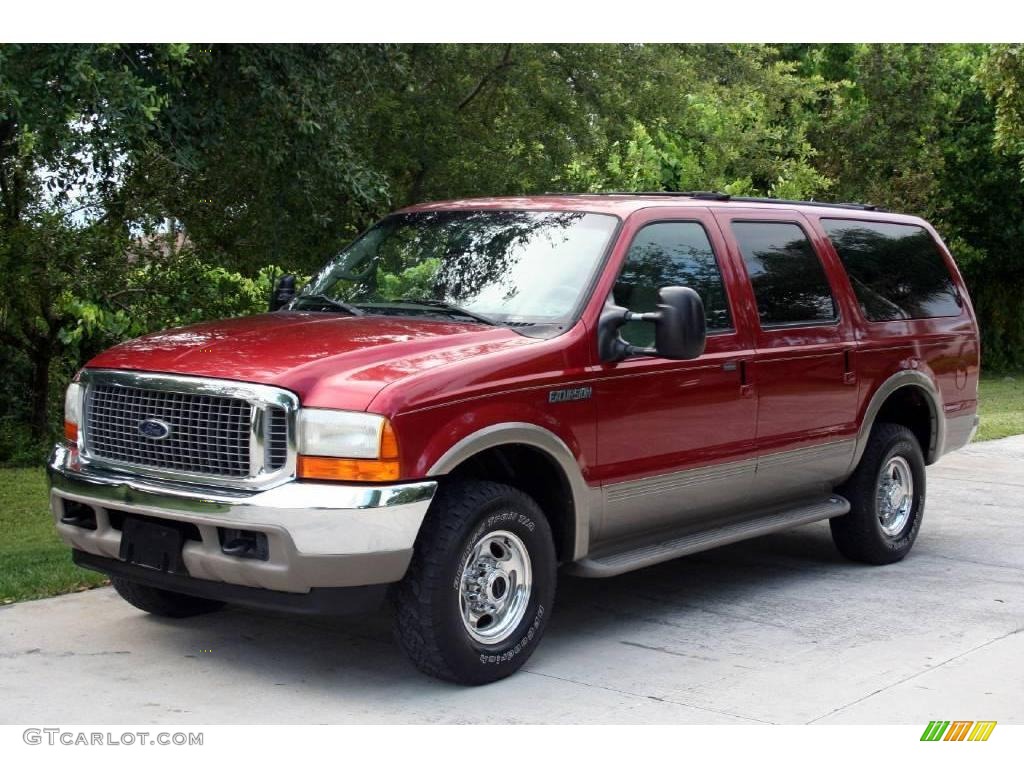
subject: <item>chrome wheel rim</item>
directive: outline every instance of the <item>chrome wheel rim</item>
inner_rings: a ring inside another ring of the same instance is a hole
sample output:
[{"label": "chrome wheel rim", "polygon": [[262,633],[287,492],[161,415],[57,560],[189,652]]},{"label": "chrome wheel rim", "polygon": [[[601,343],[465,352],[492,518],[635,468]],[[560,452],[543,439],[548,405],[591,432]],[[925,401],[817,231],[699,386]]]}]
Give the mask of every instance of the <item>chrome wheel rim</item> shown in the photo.
[{"label": "chrome wheel rim", "polygon": [[511,532],[499,530],[487,534],[476,543],[462,569],[459,594],[461,614],[465,629],[474,640],[485,645],[494,645],[508,638],[517,628],[526,612],[532,589],[531,563],[528,551],[522,540]]},{"label": "chrome wheel rim", "polygon": [[877,495],[879,524],[883,533],[890,537],[896,537],[900,535],[909,521],[914,499],[914,487],[912,471],[906,459],[901,456],[893,456],[888,460],[879,476]]}]

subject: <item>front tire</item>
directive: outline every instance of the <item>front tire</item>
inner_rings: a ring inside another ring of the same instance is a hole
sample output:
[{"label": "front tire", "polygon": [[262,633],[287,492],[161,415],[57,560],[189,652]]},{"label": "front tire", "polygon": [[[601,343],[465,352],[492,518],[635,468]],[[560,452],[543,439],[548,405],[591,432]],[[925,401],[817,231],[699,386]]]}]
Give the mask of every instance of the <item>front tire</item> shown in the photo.
[{"label": "front tire", "polygon": [[873,428],[863,455],[854,473],[837,492],[850,501],[851,513],[829,520],[833,539],[842,554],[851,560],[878,565],[896,562],[904,558],[912,547],[921,525],[925,500],[925,463],[917,438],[907,427],[882,422]]},{"label": "front tire", "polygon": [[550,525],[534,500],[515,488],[495,482],[468,480],[451,482],[440,489],[418,537],[409,571],[391,594],[396,610],[395,630],[398,641],[415,666],[428,675],[469,686],[490,683],[512,674],[524,664],[539,643],[551,613],[555,592],[557,561]]},{"label": "front tire", "polygon": [[187,595],[151,587],[119,577],[112,577],[111,583],[119,595],[130,604],[143,611],[160,616],[174,618],[185,618],[219,610],[225,606],[223,602]]}]

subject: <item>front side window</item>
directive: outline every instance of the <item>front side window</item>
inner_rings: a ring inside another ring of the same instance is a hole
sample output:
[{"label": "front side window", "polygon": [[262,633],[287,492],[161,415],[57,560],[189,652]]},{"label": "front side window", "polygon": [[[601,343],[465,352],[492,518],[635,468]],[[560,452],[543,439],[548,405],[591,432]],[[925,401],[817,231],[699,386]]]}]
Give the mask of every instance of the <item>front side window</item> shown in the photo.
[{"label": "front side window", "polygon": [[762,327],[775,325],[832,323],[837,317],[835,304],[824,269],[803,229],[795,223],[781,222],[746,222],[736,221],[731,225],[753,287]]},{"label": "front side window", "polygon": [[822,218],[821,223],[845,267],[858,300],[868,321],[882,321],[959,315],[961,311],[958,295],[949,270],[933,239],[924,228],[913,225]]},{"label": "front side window", "polygon": [[[668,286],[685,286],[694,289],[704,302],[708,332],[732,329],[732,323],[725,290],[717,260],[703,226],[696,222],[660,222],[647,225],[638,232],[630,246],[622,272],[613,289],[614,303],[635,312],[648,312],[656,310],[658,289]],[[633,322],[622,327],[622,336],[628,343],[649,348],[654,343],[654,327],[651,323]]]},{"label": "front side window", "polygon": [[293,302],[290,309],[397,315],[441,315],[452,319],[521,325],[565,323],[571,319],[603,257],[619,220],[610,215],[576,212],[500,211],[445,211],[398,214],[385,219],[330,261]]}]

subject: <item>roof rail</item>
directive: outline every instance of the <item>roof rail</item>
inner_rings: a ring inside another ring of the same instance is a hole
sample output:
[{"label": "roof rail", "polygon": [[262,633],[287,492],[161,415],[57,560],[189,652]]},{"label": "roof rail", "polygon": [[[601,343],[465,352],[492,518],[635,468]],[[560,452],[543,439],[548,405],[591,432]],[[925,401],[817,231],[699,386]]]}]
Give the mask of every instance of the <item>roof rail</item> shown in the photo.
[{"label": "roof rail", "polygon": [[762,197],[733,196],[726,193],[711,191],[610,191],[606,192],[575,193],[557,192],[548,192],[543,194],[554,196],[626,196],[649,197],[683,197],[699,200],[709,200],[725,202],[729,201],[743,203],[793,205],[810,206],[854,210],[877,211],[884,211],[885,209],[875,205],[849,202],[836,203],[822,202],[810,200],[796,200]]},{"label": "roof rail", "polygon": [[872,211],[885,211],[881,207],[871,204],[849,202],[835,203],[813,201],[795,200],[761,197],[730,197],[732,201],[738,202],[763,203],[789,205],[798,205],[844,209]]}]

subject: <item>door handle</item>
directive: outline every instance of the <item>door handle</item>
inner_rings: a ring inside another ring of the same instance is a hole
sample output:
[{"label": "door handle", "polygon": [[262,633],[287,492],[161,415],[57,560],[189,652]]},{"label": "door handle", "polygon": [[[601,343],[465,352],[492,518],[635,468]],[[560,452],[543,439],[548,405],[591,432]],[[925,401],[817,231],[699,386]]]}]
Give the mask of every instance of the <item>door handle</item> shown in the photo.
[{"label": "door handle", "polygon": [[749,379],[747,362],[744,360],[739,361],[740,381],[740,393],[741,397],[749,397],[753,395],[754,391],[753,383]]},{"label": "door handle", "polygon": [[754,390],[753,385],[748,379],[747,362],[743,360],[738,361],[733,360],[722,363],[722,370],[728,372],[733,372],[739,370],[740,388],[740,393],[741,397],[747,397],[752,395]]},{"label": "door handle", "polygon": [[852,364],[851,355],[849,350],[844,350],[843,357],[844,364],[843,383],[849,385],[856,384],[857,380],[855,371]]}]

